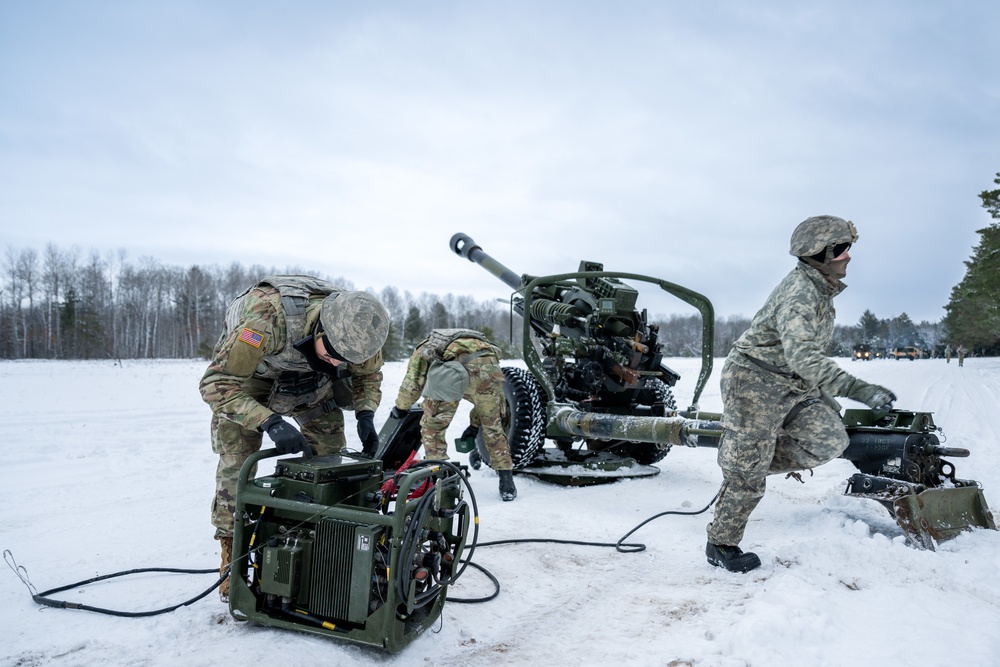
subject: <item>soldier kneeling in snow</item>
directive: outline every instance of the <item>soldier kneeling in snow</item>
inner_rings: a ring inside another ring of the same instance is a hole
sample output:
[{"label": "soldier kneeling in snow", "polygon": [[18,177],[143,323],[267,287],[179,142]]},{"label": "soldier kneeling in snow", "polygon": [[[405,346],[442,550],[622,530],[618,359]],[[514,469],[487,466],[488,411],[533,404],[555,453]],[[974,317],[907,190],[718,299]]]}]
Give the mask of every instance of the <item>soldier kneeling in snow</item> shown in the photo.
[{"label": "soldier kneeling in snow", "polygon": [[824,354],[835,332],[833,298],[847,287],[842,281],[850,258],[848,251],[858,237],[853,223],[834,216],[817,216],[801,222],[792,233],[790,253],[800,261],[779,284],[753,319],[750,328],[737,340],[724,365],[721,378],[724,432],[717,457],[725,479],[708,529],[707,561],[734,572],[747,572],[761,565],[758,556],[738,548],[750,515],[765,493],[766,475],[809,469],[838,457],[850,443],[833,396],[843,396],[866,404],[877,412],[888,412],[896,398],[890,390],[855,378]]}]

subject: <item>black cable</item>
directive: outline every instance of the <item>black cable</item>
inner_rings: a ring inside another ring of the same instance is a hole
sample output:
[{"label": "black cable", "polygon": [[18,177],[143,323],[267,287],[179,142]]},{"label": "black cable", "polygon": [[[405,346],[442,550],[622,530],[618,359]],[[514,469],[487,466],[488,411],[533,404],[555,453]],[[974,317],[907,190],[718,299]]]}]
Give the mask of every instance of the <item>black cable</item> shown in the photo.
[{"label": "black cable", "polygon": [[[690,512],[675,510],[663,511],[648,518],[623,535],[615,545],[616,550],[623,553],[632,553],[644,550],[646,545],[626,545],[622,544],[624,540],[647,524],[658,518],[669,515],[692,516],[697,516],[707,511],[717,500],[721,491],[721,486],[720,488],[706,506],[700,510]],[[621,548],[623,546],[638,546],[642,548],[632,550],[625,550]]]},{"label": "black cable", "polygon": [[[414,464],[411,468],[418,468],[432,466],[442,466],[450,468],[455,473],[454,478],[464,485],[468,491],[472,509],[472,518],[473,534],[471,543],[466,542],[469,550],[468,558],[471,559],[476,547],[479,533],[479,522],[478,505],[476,501],[475,494],[468,480],[460,467],[448,461],[421,461]],[[459,561],[464,565],[458,572],[454,574],[449,583],[456,581],[463,573],[467,564],[467,559]],[[460,503],[459,508],[463,506]]]},{"label": "black cable", "polygon": [[[412,565],[416,552],[420,545],[419,537],[422,530],[424,521],[433,504],[433,496],[434,490],[432,486],[417,502],[417,506],[410,515],[409,522],[400,546],[399,567],[402,573],[410,573],[410,577],[398,576],[397,581],[397,594],[401,600],[409,602],[408,588],[412,575]],[[430,601],[419,594],[413,602],[414,606],[419,607]],[[436,595],[437,589],[432,591]]]},{"label": "black cable", "polygon": [[[479,547],[526,543],[547,543],[602,547],[614,547],[619,553],[636,553],[646,550],[646,544],[625,544],[624,540],[644,526],[658,518],[669,515],[695,516],[706,512],[716,501],[721,491],[721,486],[709,503],[700,510],[690,512],[675,510],[661,512],[650,517],[640,523],[630,530],[615,543],[606,543],[556,539],[550,538],[523,538],[491,541],[478,543]],[[498,579],[483,567],[475,563],[467,563],[483,572],[493,583],[495,587],[493,594],[482,598],[446,598],[447,601],[463,603],[480,603],[494,599],[499,593],[500,588]]]},{"label": "black cable", "polygon": [[[419,535],[423,528],[425,518],[433,507],[433,498],[438,489],[429,489],[419,500],[417,506],[411,514],[410,522],[401,544],[399,561],[404,572],[410,572],[402,564],[411,563],[420,545]],[[433,601],[439,593],[442,585],[452,585],[463,573],[470,563],[468,559],[458,561],[463,565],[447,582],[440,582],[417,595],[413,601],[409,600],[408,589],[412,576],[400,576],[397,580],[397,590],[399,598],[420,607]],[[459,467],[447,461],[424,461],[412,468],[432,466],[444,467],[450,469],[452,474],[440,478],[435,486],[464,484],[468,490],[474,513],[478,516],[474,492]],[[478,534],[478,520],[473,522],[474,531],[469,559],[474,551]],[[463,502],[456,510],[469,507]]]},{"label": "black cable", "polygon": [[718,491],[710,502],[702,510],[692,511],[667,510],[654,515],[643,521],[630,530],[615,543],[606,543],[571,540],[562,540],[550,538],[524,538],[492,541],[479,543],[480,547],[519,543],[550,543],[602,547],[613,547],[621,553],[636,553],[646,550],[646,544],[627,544],[623,541],[647,524],[658,518],[669,515],[695,516],[706,512],[717,500],[719,493]]},{"label": "black cable", "polygon": [[498,579],[484,567],[476,563],[469,561],[463,561],[468,565],[479,570],[489,578],[494,585],[494,592],[489,596],[481,598],[464,598],[446,597],[446,601],[458,603],[479,603],[489,601],[496,598],[499,594],[500,590],[500,585]]},{"label": "black cable", "polygon": [[[4,558],[8,565],[27,587],[36,603],[55,608],[77,609],[121,617],[147,617],[165,614],[198,601],[220,586],[229,576],[229,569],[209,588],[195,597],[181,603],[160,609],[140,612],[128,612],[107,609],[66,601],[49,599],[48,595],[97,582],[128,575],[152,572],[191,574],[216,573],[217,569],[144,568],[129,570],[100,576],[37,593],[30,581],[25,568],[17,565],[10,550],[4,550]],[[716,501],[721,491],[721,487],[706,506],[700,510],[690,512],[675,510],[661,512],[646,519],[627,532],[615,543],[607,543],[547,538],[520,538],[477,543],[479,520],[474,521],[474,534],[468,557],[459,561],[463,565],[448,584],[453,584],[469,565],[487,576],[494,585],[493,593],[483,598],[459,598],[445,597],[446,601],[469,604],[486,602],[496,598],[501,590],[498,579],[484,567],[471,561],[475,548],[508,544],[535,543],[545,543],[603,547],[614,547],[619,553],[637,553],[646,550],[645,544],[627,544],[623,541],[649,523],[661,517],[670,515],[695,516],[706,512]],[[416,525],[418,533],[430,504],[432,492],[428,492],[420,501],[411,518],[411,529]],[[474,517],[478,519],[478,508],[470,485],[457,467],[447,462],[433,462],[453,469],[461,483],[465,484],[470,493]],[[422,606],[437,594],[438,588],[434,588],[434,596],[429,596],[417,606]],[[406,600],[406,595],[402,590],[402,577],[399,581],[401,597]],[[419,514],[422,520],[413,524],[412,519]],[[417,535],[414,533],[405,537],[409,538]],[[404,549],[403,557],[409,549]],[[404,539],[404,545],[410,540]]]},{"label": "black cable", "polygon": [[8,565],[28,589],[36,603],[54,608],[75,609],[122,617],[150,617],[171,612],[181,607],[190,605],[206,596],[221,585],[229,575],[228,571],[224,574],[209,588],[195,597],[181,603],[160,609],[140,612],[130,612],[108,609],[62,600],[56,600],[46,597],[52,594],[106,580],[128,575],[155,572],[165,573],[196,574],[218,573],[219,569],[146,568],[134,569],[100,576],[37,593],[27,574],[27,570],[22,566],[17,565],[10,550],[4,550],[4,558]]},{"label": "black cable", "polygon": [[439,462],[451,468],[455,472],[460,483],[464,484],[469,493],[469,500],[471,504],[471,521],[473,528],[473,532],[471,544],[467,541],[467,545],[469,550],[467,558],[458,560],[461,566],[457,572],[451,577],[449,584],[451,584],[458,580],[470,563],[478,543],[479,527],[479,519],[478,506],[475,495],[471,485],[459,466],[446,461]]}]

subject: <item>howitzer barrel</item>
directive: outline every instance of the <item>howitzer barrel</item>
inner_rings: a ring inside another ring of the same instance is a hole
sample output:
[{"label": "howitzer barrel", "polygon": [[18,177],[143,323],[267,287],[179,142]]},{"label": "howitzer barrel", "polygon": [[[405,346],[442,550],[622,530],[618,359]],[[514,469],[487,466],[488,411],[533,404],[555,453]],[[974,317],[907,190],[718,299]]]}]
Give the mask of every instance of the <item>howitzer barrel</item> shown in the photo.
[{"label": "howitzer barrel", "polygon": [[840,457],[859,464],[871,461],[881,461],[898,456],[904,456],[910,453],[921,453],[933,455],[968,456],[968,450],[940,447],[938,438],[934,434],[924,433],[913,433],[906,431],[882,431],[860,430],[849,433],[849,445]]},{"label": "howitzer barrel", "polygon": [[514,290],[520,289],[524,284],[521,277],[483,251],[468,234],[456,233],[450,238],[450,247],[457,254],[481,266]]},{"label": "howitzer barrel", "polygon": [[671,417],[633,416],[586,412],[576,410],[569,406],[560,406],[552,416],[552,425],[562,434],[588,438],[654,443],[665,445],[673,445],[717,447],[722,428],[718,422]]},{"label": "howitzer barrel", "polygon": [[942,447],[939,446],[934,448],[933,454],[943,457],[970,457],[970,450],[964,448]]}]

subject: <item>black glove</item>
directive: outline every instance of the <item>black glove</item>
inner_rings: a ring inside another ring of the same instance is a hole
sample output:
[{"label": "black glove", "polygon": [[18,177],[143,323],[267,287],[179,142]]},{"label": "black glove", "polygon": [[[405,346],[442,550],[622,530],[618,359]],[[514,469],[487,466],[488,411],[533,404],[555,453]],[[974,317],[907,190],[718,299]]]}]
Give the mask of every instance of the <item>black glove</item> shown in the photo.
[{"label": "black glove", "polygon": [[470,425],[463,432],[460,439],[465,439],[470,438],[475,439],[477,436],[479,429],[480,428],[476,426]]},{"label": "black glove", "polygon": [[270,437],[279,453],[284,454],[303,452],[307,456],[311,456],[315,453],[311,445],[307,442],[302,434],[277,414],[273,414],[261,425],[260,430],[266,433]]},{"label": "black glove", "polygon": [[357,431],[363,446],[363,452],[370,456],[374,454],[377,449],[379,442],[378,434],[374,425],[374,412],[370,410],[365,410],[356,413],[357,425]]},{"label": "black glove", "polygon": [[408,410],[404,410],[394,406],[390,413],[390,417],[396,419],[401,419],[407,414]]}]

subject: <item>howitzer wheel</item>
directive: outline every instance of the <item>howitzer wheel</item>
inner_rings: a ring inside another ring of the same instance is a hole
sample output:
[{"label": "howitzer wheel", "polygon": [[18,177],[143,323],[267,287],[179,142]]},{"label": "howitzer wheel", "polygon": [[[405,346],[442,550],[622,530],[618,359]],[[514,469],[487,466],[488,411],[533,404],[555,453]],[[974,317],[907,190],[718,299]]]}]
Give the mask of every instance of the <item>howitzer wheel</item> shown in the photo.
[{"label": "howitzer wheel", "polygon": [[[546,418],[545,411],[546,401],[544,392],[532,374],[524,369],[509,367],[501,367],[505,377],[503,388],[508,408],[504,423],[514,469],[520,469],[532,462],[544,443]],[[477,451],[483,461],[492,467],[481,429],[476,438]]]},{"label": "howitzer wheel", "polygon": [[[658,462],[664,458],[670,450],[670,446],[659,446],[654,443],[623,441],[612,441],[602,448],[591,445],[590,449],[600,449],[633,458],[638,463],[642,465],[651,465]],[[653,378],[647,381],[642,398],[652,399],[648,403],[662,403],[668,411],[674,411],[678,408],[671,389],[667,384],[657,378]],[[640,402],[647,403],[646,399]]]},{"label": "howitzer wheel", "polygon": [[645,404],[662,403],[668,411],[677,411],[677,404],[670,386],[658,378],[649,378],[639,398],[639,402]]},{"label": "howitzer wheel", "polygon": [[651,465],[660,461],[666,456],[670,449],[670,445],[660,446],[654,443],[635,442],[625,441],[611,441],[607,447],[601,448],[602,451],[609,451],[620,456],[629,457],[635,460],[639,465]]}]

